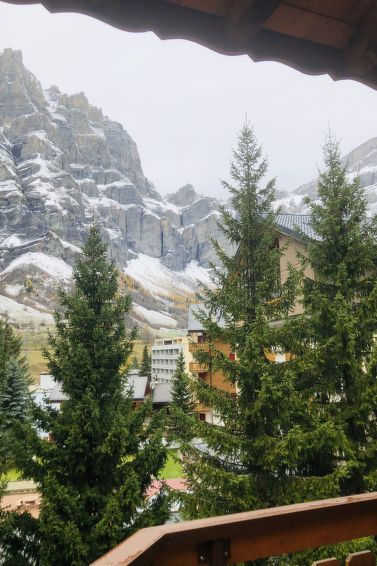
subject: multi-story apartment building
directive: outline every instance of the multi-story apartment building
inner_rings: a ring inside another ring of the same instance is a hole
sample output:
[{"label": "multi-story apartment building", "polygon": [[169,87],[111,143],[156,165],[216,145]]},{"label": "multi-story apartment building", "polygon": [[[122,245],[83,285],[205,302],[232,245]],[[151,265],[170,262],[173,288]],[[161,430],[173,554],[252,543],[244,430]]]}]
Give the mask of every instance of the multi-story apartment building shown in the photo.
[{"label": "multi-story apartment building", "polygon": [[189,350],[189,340],[187,336],[176,336],[176,337],[156,339],[152,347],[151,362],[151,370],[152,380],[162,383],[169,382],[172,378],[176,369],[178,359],[181,352],[182,352],[185,360],[185,365],[187,372],[189,369],[189,365],[192,360],[192,355]]},{"label": "multi-story apartment building", "polygon": [[[282,284],[287,280],[288,272],[288,265],[298,266],[300,262],[300,255],[305,256],[305,238],[315,238],[315,234],[311,226],[310,215],[296,214],[280,214],[278,218],[275,245],[284,251],[280,259],[280,276]],[[205,331],[195,315],[197,305],[193,305],[189,308],[188,321],[189,350],[193,358],[188,366],[191,373],[212,386],[224,390],[233,395],[237,395],[236,386],[226,379],[221,370],[214,371],[206,365],[195,362],[195,350],[209,347]],[[208,422],[215,422],[216,418],[208,407],[197,405],[196,410],[199,418]],[[231,351],[229,344],[214,342],[213,347],[217,350],[223,352],[231,359],[236,359],[236,353]],[[285,361],[285,355],[271,352],[267,354],[268,358],[277,363]],[[291,315],[302,314],[302,306],[298,298],[297,302],[292,310]],[[305,275],[310,278],[315,278],[311,266],[306,266]]]}]

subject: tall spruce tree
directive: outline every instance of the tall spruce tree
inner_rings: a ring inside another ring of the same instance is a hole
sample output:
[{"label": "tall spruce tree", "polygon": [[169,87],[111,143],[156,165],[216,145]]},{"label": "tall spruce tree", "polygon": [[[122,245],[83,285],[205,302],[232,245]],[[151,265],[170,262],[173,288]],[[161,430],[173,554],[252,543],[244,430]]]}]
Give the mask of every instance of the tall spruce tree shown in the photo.
[{"label": "tall spruce tree", "polygon": [[342,162],[338,142],[329,135],[324,146],[325,169],[320,175],[318,183],[318,201],[310,202],[312,213],[312,225],[317,235],[316,239],[307,242],[308,262],[314,272],[314,280],[306,278],[303,290],[307,329],[306,337],[313,344],[303,357],[303,381],[311,384],[313,395],[323,411],[337,420],[347,439],[348,449],[337,456],[333,455],[345,472],[339,490],[344,495],[364,491],[377,485],[368,475],[376,469],[375,439],[374,427],[376,410],[373,404],[376,379],[373,362],[377,321],[377,243],[376,239],[377,227],[376,220],[367,217],[367,200],[358,178],[349,181],[346,171],[346,165]]},{"label": "tall spruce tree", "polygon": [[21,366],[25,369],[28,367],[25,359],[21,353],[22,342],[21,337],[16,335],[12,327],[7,320],[0,319],[0,390],[5,376],[5,366],[9,360],[14,359],[18,361]]},{"label": "tall spruce tree", "polygon": [[[213,423],[192,421],[192,436],[200,438],[202,442],[188,443],[183,447],[188,456],[184,464],[190,491],[183,501],[186,514],[192,518],[247,510],[331,496],[339,493],[339,482],[342,475],[333,461],[321,471],[315,461],[346,449],[347,441],[341,427],[333,420],[316,408],[312,398],[311,389],[302,385],[297,356],[286,356],[284,363],[275,363],[273,353],[292,352],[303,317],[297,319],[293,325],[287,318],[295,303],[299,275],[290,267],[285,283],[280,280],[280,256],[285,252],[276,245],[276,215],[272,207],[275,194],[273,180],[262,186],[268,163],[263,159],[252,129],[246,124],[240,133],[230,172],[233,184],[223,183],[231,195],[231,207],[222,207],[220,228],[234,252],[228,252],[215,241],[215,247],[221,263],[221,268],[214,267],[213,285],[203,287],[200,297],[203,304],[199,317],[205,330],[207,344],[197,346],[196,358],[214,371],[219,368],[236,389],[236,398],[199,380],[194,384],[198,402],[210,408],[214,415]],[[229,359],[217,345],[227,343],[236,354],[236,359]]]},{"label": "tall spruce tree", "polygon": [[[21,353],[21,338],[15,334],[7,320],[0,320],[0,501],[4,494],[6,485],[7,473],[14,464],[18,454],[25,454],[28,449],[26,439],[30,430],[29,416],[30,404],[30,398],[28,393],[29,379],[27,362]],[[35,533],[31,516],[26,513],[22,518],[16,513],[12,513],[0,508],[0,563],[11,566],[16,564],[22,566],[31,564],[33,559],[29,551],[30,542],[34,537]],[[8,551],[11,547],[11,555],[16,547],[17,557],[9,556]],[[18,536],[22,529],[23,536]]]},{"label": "tall spruce tree", "polygon": [[[49,409],[37,411],[39,427],[50,433],[51,442],[40,440],[36,434],[30,438],[33,448],[33,457],[19,462],[24,474],[34,479],[38,485],[42,500],[39,520],[35,520],[37,534],[32,540],[36,548],[35,560],[44,565],[88,565],[138,528],[160,523],[166,519],[168,512],[167,500],[163,493],[153,503],[146,500],[145,493],[153,478],[158,475],[166,459],[166,451],[162,444],[164,423],[162,413],[152,417],[149,403],[134,411],[123,380],[122,370],[132,351],[135,330],[127,331],[125,325],[125,315],[131,307],[131,297],[118,293],[118,273],[113,263],[106,261],[106,250],[97,227],[92,227],[74,272],[74,291],[60,293],[61,310],[55,313],[56,332],[49,337],[49,348],[46,352],[50,372],[68,398],[62,405],[60,411]],[[12,540],[7,546],[12,553]]]},{"label": "tall spruce tree", "polygon": [[5,320],[0,320],[0,327],[0,467],[3,472],[13,463],[16,450],[24,450],[22,435],[19,430],[20,425],[26,421],[30,407],[30,399],[28,389],[30,382],[26,360],[21,354],[21,338],[15,334],[10,324]]},{"label": "tall spruce tree", "polygon": [[148,351],[148,348],[146,344],[145,345],[143,349],[142,360],[140,368],[140,374],[141,376],[145,376],[149,378],[151,378],[151,357]]},{"label": "tall spruce tree", "polygon": [[134,356],[131,364],[131,368],[134,369],[140,369],[139,363],[137,358],[138,357]]},{"label": "tall spruce tree", "polygon": [[175,406],[183,411],[187,414],[192,414],[195,406],[192,396],[192,392],[190,386],[190,379],[185,370],[185,359],[182,351],[181,351],[178,358],[176,368],[172,380],[172,401]]},{"label": "tall spruce tree", "polygon": [[2,424],[8,428],[11,428],[14,422],[18,421],[22,422],[26,420],[29,407],[30,397],[28,387],[29,381],[25,375],[23,369],[16,359],[11,359],[5,364],[4,381],[0,393],[0,412]]},{"label": "tall spruce tree", "polygon": [[178,357],[176,369],[172,379],[172,403],[170,409],[170,430],[172,437],[180,439],[183,435],[186,439],[185,431],[188,433],[187,439],[190,440],[190,427],[187,427],[187,417],[192,417],[194,413],[195,403],[193,398],[193,394],[191,386],[191,380],[185,369],[185,360],[182,350]]}]

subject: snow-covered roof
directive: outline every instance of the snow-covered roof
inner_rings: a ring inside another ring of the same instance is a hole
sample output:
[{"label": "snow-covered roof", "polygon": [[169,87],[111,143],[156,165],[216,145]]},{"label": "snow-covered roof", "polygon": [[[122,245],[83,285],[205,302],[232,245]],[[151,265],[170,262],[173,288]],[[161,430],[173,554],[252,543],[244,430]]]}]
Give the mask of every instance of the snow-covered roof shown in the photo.
[{"label": "snow-covered roof", "polygon": [[306,236],[311,239],[317,239],[317,236],[312,226],[311,219],[311,215],[307,214],[279,214],[277,217],[277,226],[278,230],[287,235],[297,238],[301,239]]},{"label": "snow-covered roof", "polygon": [[133,392],[132,396],[133,400],[141,400],[145,397],[148,380],[147,376],[134,375],[130,375],[127,377],[127,381]]},{"label": "snow-covered roof", "polygon": [[48,401],[52,403],[62,402],[68,399],[68,397],[61,389],[61,387],[58,383],[52,390],[48,392],[47,397],[48,397]]},{"label": "snow-covered roof", "polygon": [[171,383],[156,383],[154,388],[153,390],[153,394],[152,399],[153,403],[171,403],[172,401],[172,395],[171,391],[172,385]]}]

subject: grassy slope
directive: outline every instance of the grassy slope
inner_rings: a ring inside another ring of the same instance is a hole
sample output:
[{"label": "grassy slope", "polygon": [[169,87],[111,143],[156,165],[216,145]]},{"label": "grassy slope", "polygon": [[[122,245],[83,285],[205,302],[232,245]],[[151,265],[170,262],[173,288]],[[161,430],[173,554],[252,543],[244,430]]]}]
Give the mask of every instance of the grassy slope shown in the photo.
[{"label": "grassy slope", "polygon": [[168,479],[181,478],[183,475],[183,470],[181,465],[179,461],[177,461],[176,456],[177,450],[169,450],[169,453],[167,462],[161,473],[161,479]]}]

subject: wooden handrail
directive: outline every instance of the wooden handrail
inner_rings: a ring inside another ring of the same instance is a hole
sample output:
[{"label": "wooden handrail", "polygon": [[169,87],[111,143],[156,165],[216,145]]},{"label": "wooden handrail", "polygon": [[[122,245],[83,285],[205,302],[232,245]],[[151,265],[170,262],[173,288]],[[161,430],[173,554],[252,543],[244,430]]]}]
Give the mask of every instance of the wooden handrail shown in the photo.
[{"label": "wooden handrail", "polygon": [[199,552],[204,548],[208,548],[210,556],[212,546],[217,552],[220,543],[226,551],[223,564],[231,564],[299,551],[309,548],[333,544],[348,540],[377,534],[377,492],[305,503],[166,525],[143,529],[139,531],[95,562],[92,566],[196,566],[200,564],[216,564]]}]

